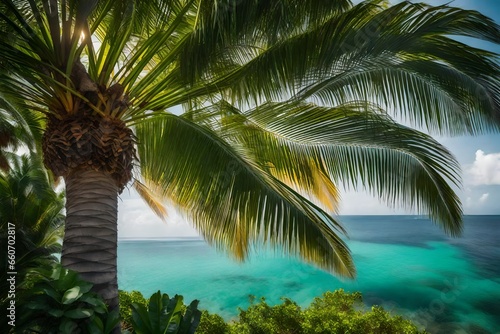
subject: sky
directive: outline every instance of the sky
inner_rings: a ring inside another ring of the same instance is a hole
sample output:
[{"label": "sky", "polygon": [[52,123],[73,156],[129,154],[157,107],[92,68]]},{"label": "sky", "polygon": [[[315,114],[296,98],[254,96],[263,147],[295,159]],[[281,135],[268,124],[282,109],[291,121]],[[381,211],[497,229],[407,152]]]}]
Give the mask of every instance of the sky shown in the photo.
[{"label": "sky", "polygon": [[[455,156],[461,165],[463,186],[456,191],[462,201],[464,214],[500,214],[500,134],[490,134],[472,137],[437,138],[439,142],[449,149]],[[120,238],[165,237],[184,237],[197,236],[198,234],[174,207],[168,206],[168,218],[164,222],[158,218],[132,189],[125,189],[119,199],[118,229]],[[414,214],[415,212],[389,207],[364,191],[342,191],[339,215],[373,215]],[[500,20],[500,0],[459,0],[451,1],[429,0],[428,3],[435,5],[450,3],[451,6],[478,10],[494,19],[498,24]],[[484,48],[500,53],[500,47],[486,43],[474,41],[473,46]]]}]

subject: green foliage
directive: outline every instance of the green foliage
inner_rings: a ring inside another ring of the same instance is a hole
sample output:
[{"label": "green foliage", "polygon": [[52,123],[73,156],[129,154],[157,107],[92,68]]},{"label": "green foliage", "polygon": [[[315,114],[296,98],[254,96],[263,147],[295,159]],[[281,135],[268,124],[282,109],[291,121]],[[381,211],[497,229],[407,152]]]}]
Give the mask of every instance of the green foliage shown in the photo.
[{"label": "green foliage", "polygon": [[40,147],[36,147],[42,134],[41,121],[41,117],[31,110],[18,105],[13,104],[8,101],[2,96],[0,96],[0,169],[6,171],[10,169],[12,163],[9,158],[9,153],[14,152],[21,146],[30,150],[30,152],[39,151]]},{"label": "green foliage", "polygon": [[311,304],[304,312],[304,321],[303,326],[305,334],[354,333],[380,334],[395,333],[402,334],[419,333],[418,328],[409,321],[399,316],[393,316],[388,312],[379,306],[373,306],[370,311],[363,310],[362,298],[361,293],[357,292],[353,293],[346,293],[342,289],[332,292],[325,292],[321,298],[315,298]]},{"label": "green foliage", "polygon": [[131,320],[134,332],[138,334],[193,334],[195,331],[200,321],[201,313],[197,308],[199,301],[197,300],[192,301],[184,310],[183,297],[178,295],[173,298],[169,298],[168,294],[163,294],[159,291],[151,295],[147,307],[145,303],[132,303],[132,318]]},{"label": "green foliage", "polygon": [[[0,170],[0,244],[5,246],[0,261],[0,308],[5,309],[13,298],[7,298],[11,287],[7,280],[12,275],[7,275],[8,272],[17,272],[15,279],[15,301],[19,304],[23,302],[23,292],[32,285],[31,272],[36,268],[48,268],[59,260],[53,255],[61,251],[61,241],[64,222],[64,201],[63,194],[58,194],[53,188],[49,177],[40,160],[33,155],[26,155],[20,156],[7,152],[3,152],[8,161],[10,167],[7,171]],[[0,320],[0,328],[12,328],[7,325],[8,318],[3,316]]]},{"label": "green foliage", "polygon": [[26,293],[29,297],[29,301],[20,306],[20,317],[18,330],[31,331],[46,333],[110,333],[119,321],[118,313],[108,313],[107,307],[102,298],[95,293],[91,292],[92,284],[81,279],[76,272],[63,268],[59,265],[55,265],[51,270],[40,270],[39,275],[34,284]]},{"label": "green foliage", "polygon": [[210,314],[204,310],[197,334],[346,334],[350,333],[377,334],[424,334],[426,331],[420,331],[414,324],[400,316],[392,315],[379,306],[373,306],[369,311],[363,306],[361,292],[347,293],[341,289],[333,292],[326,292],[320,297],[314,299],[310,306],[302,310],[296,303],[289,299],[283,297],[283,303],[275,306],[269,306],[263,297],[258,304],[252,303],[246,311],[240,309],[239,321],[225,324],[220,316]]},{"label": "green foliage", "polygon": [[267,334],[272,333],[295,334],[302,333],[301,324],[304,321],[301,309],[295,302],[287,298],[283,298],[283,303],[275,306],[270,306],[266,303],[265,298],[261,298],[260,302],[256,304],[252,304],[247,311],[240,309],[239,322],[232,325],[231,333],[254,334]]},{"label": "green foliage", "polygon": [[1,285],[5,281],[3,276],[8,271],[14,271],[23,276],[32,268],[38,268],[42,266],[49,266],[58,259],[53,254],[61,251],[60,241],[64,222],[64,201],[63,194],[56,193],[52,186],[50,179],[39,158],[33,155],[27,155],[19,156],[7,153],[11,169],[7,172],[0,171],[0,239],[3,245],[7,245],[7,240],[15,241],[15,270],[7,270],[7,257],[0,257]]},{"label": "green foliage", "polygon": [[203,309],[200,323],[197,329],[196,333],[211,334],[226,334],[230,333],[230,327],[219,314],[212,314]]},{"label": "green foliage", "polygon": [[141,292],[135,290],[130,292],[121,290],[119,292],[120,316],[122,323],[122,328],[132,330],[132,304],[146,305],[149,301],[143,296]]}]

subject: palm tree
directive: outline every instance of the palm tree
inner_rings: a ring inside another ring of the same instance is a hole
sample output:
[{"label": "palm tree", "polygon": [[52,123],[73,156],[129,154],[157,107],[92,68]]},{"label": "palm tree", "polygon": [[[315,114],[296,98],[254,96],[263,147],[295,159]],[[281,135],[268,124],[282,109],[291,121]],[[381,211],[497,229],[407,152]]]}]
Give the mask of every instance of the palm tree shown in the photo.
[{"label": "palm tree", "polygon": [[[16,272],[16,302],[19,303],[22,292],[30,283],[29,277],[32,270],[48,266],[58,261],[55,255],[61,251],[61,242],[63,234],[64,220],[63,210],[64,206],[63,194],[56,193],[52,187],[52,182],[44,168],[41,160],[35,156],[17,156],[13,154],[5,153],[11,167],[8,172],[0,171],[0,237],[3,246],[12,245],[15,252],[7,252],[7,249],[3,250],[4,254],[0,261],[0,291],[2,291],[0,303],[5,310],[9,301],[7,298],[9,289],[8,272]],[[15,263],[12,269],[7,254],[15,254]],[[7,324],[9,318],[3,317],[1,323],[5,329],[10,328]],[[15,239],[7,238],[13,235]],[[14,235],[8,231],[15,231]],[[16,241],[11,244],[10,240]]]},{"label": "palm tree", "polygon": [[0,29],[5,38],[0,41],[0,94],[9,101],[45,115],[46,123],[42,146],[45,166],[66,181],[66,222],[61,263],[81,273],[114,308],[117,304],[117,197],[130,181],[159,215],[165,214],[161,198],[168,198],[180,207],[208,242],[244,260],[252,246],[269,243],[339,275],[353,277],[356,273],[343,236],[345,230],[333,216],[338,199],[338,186],[363,187],[390,203],[407,207],[428,215],[448,233],[457,236],[462,229],[461,204],[452,187],[460,184],[459,165],[449,151],[428,135],[394,121],[400,118],[412,125],[443,134],[471,134],[498,129],[500,77],[497,55],[462,43],[449,36],[465,36],[500,43],[500,29],[493,21],[477,12],[448,7],[404,2],[389,7],[384,1],[368,1],[355,5],[347,0],[328,1],[306,0],[269,1],[265,0],[92,0],[4,0],[0,6]]}]

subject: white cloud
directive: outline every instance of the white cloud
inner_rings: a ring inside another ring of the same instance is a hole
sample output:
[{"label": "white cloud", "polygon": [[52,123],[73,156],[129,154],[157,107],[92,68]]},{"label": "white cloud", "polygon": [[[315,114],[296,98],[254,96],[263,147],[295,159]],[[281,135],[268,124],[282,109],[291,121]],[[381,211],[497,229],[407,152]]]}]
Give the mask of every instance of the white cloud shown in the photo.
[{"label": "white cloud", "polygon": [[406,214],[415,214],[415,212],[401,208],[396,205],[396,207],[390,207],[380,199],[371,195],[364,191],[355,192],[353,191],[343,191],[341,195],[339,215],[383,215]]},{"label": "white cloud", "polygon": [[500,185],[500,153],[496,153],[486,154],[481,150],[477,150],[475,156],[475,160],[471,167],[469,168],[468,173],[471,177],[471,183],[475,185]]},{"label": "white cloud", "polygon": [[199,235],[195,229],[179,214],[175,208],[171,206],[167,206],[168,217],[163,221],[155,215],[152,211],[139,196],[135,191],[131,190],[130,193],[125,193],[120,196],[118,215],[118,231],[119,237],[137,238],[148,237],[193,237]]},{"label": "white cloud", "polygon": [[479,202],[482,203],[486,202],[489,196],[489,193],[484,193],[484,195],[483,193],[479,199]]},{"label": "white cloud", "polygon": [[476,193],[472,194],[464,199],[464,204],[465,214],[486,214],[495,213],[495,208],[491,207],[494,205],[494,201],[490,201],[490,197],[495,198],[497,195],[493,192],[484,193],[480,193],[474,192]]}]

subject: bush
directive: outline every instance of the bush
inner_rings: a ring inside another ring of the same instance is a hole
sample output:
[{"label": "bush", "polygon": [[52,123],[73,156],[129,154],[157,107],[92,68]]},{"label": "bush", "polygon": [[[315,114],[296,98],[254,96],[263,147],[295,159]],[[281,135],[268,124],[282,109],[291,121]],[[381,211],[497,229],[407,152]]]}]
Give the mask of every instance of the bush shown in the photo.
[{"label": "bush", "polygon": [[219,314],[211,314],[207,311],[205,309],[202,313],[201,320],[196,332],[196,333],[211,334],[230,334],[230,327]]},{"label": "bush", "polygon": [[333,292],[325,292],[321,298],[315,298],[309,307],[304,311],[305,319],[303,326],[305,334],[355,333],[378,334],[388,334],[393,333],[402,334],[421,333],[415,325],[400,316],[393,316],[388,312],[379,306],[374,306],[368,311],[363,307],[361,293],[357,292],[353,293],[346,293],[341,289]]},{"label": "bush", "polygon": [[394,316],[379,306],[373,306],[370,310],[363,306],[361,292],[346,293],[342,289],[332,292],[326,292],[320,297],[315,298],[309,307],[303,310],[292,300],[284,298],[282,304],[270,306],[263,297],[258,304],[252,303],[247,310],[240,309],[239,321],[228,323],[224,323],[220,316],[203,312],[201,322],[196,333],[201,334],[348,334],[355,334],[359,333],[368,334],[424,334],[426,331],[419,331],[417,327],[409,321],[400,316]]},{"label": "bush", "polygon": [[302,330],[303,314],[300,307],[296,303],[289,299],[283,298],[283,303],[275,306],[270,306],[266,303],[265,298],[262,298],[258,304],[251,304],[247,311],[240,309],[239,322],[232,324],[231,329],[232,333],[251,334],[268,334],[272,333],[289,334],[303,334]]},{"label": "bush", "polygon": [[131,308],[133,303],[145,305],[148,303],[148,300],[143,296],[141,292],[135,290],[129,292],[120,290],[119,293],[120,315],[122,329],[126,329],[131,330],[132,328],[132,310]]},{"label": "bush", "polygon": [[197,308],[199,301],[194,299],[186,308],[183,302],[183,297],[177,294],[171,299],[167,294],[163,294],[159,291],[154,293],[147,301],[140,292],[136,291],[128,292],[120,291],[120,313],[122,321],[122,328],[132,333],[143,334],[194,334],[196,329],[199,324],[201,316],[201,312]]},{"label": "bush", "polygon": [[[12,154],[7,157],[12,168],[8,170],[0,170],[0,245],[2,245],[2,254],[0,258],[0,308],[4,311],[14,301],[19,305],[28,303],[30,295],[26,301],[23,296],[27,295],[33,283],[33,279],[38,268],[49,268],[58,261],[54,253],[60,253],[64,222],[64,196],[55,192],[49,177],[40,160],[34,156],[18,156]],[[3,316],[0,320],[0,326],[5,332],[9,329],[13,331],[16,329],[7,323],[13,319]],[[6,280],[12,275],[6,273],[13,271],[17,272],[15,279],[15,298],[12,298],[10,282]],[[15,240],[15,249],[11,248],[7,253],[7,244],[11,245]]]},{"label": "bush", "polygon": [[50,270],[39,269],[39,275],[30,289],[26,290],[27,297],[24,303],[20,305],[20,325],[15,327],[17,332],[57,334],[62,333],[90,333],[110,333],[119,321],[118,313],[108,313],[107,306],[101,297],[91,291],[92,284],[81,279],[75,271],[66,269],[57,264]]}]

